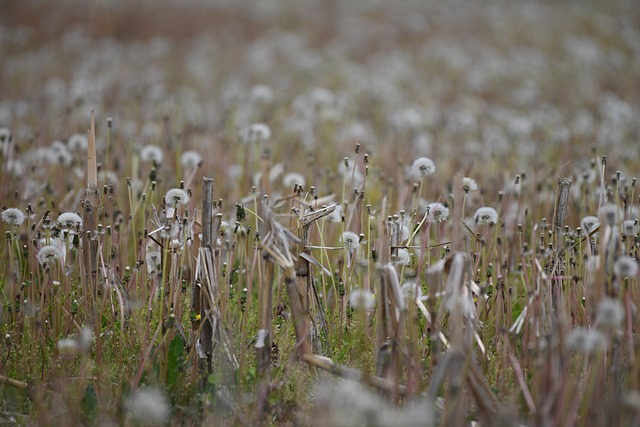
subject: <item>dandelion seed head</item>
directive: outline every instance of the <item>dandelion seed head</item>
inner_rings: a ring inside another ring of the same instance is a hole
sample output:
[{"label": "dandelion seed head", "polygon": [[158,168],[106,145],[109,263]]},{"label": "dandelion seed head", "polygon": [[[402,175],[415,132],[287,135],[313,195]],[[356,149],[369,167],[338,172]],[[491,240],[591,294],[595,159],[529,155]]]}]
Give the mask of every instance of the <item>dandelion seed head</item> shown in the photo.
[{"label": "dandelion seed head", "polygon": [[345,248],[346,248],[351,251],[356,250],[359,246],[360,237],[355,233],[350,231],[346,231],[342,233],[341,240]]},{"label": "dandelion seed head", "polygon": [[61,228],[66,229],[74,229],[82,226],[83,221],[80,215],[74,212],[66,212],[59,215],[57,219],[57,222]]},{"label": "dandelion seed head", "polygon": [[79,353],[79,345],[75,339],[68,337],[70,338],[65,338],[61,339],[57,342],[57,346],[59,353],[63,355],[70,356],[75,355]]},{"label": "dandelion seed head", "polygon": [[435,410],[429,402],[419,400],[405,404],[402,408],[398,408],[394,405],[383,400],[380,396],[361,385],[356,381],[343,380],[332,382],[320,382],[317,386],[314,394],[317,410],[317,419],[320,425],[328,425],[336,427],[359,426],[367,425],[409,427],[418,426],[430,426],[435,424]]},{"label": "dandelion seed head", "polygon": [[36,256],[39,263],[43,266],[47,266],[52,264],[61,259],[63,256],[62,252],[58,246],[52,245],[48,245],[41,248],[38,252]]},{"label": "dandelion seed head", "polygon": [[50,164],[55,165],[70,166],[73,161],[73,157],[71,153],[65,144],[60,141],[54,141],[50,147],[46,148],[43,153],[46,158]]},{"label": "dandelion seed head", "polygon": [[0,215],[1,219],[8,224],[14,226],[18,226],[23,223],[25,219],[25,215],[20,209],[14,208],[8,208],[3,211]]},{"label": "dandelion seed head", "polygon": [[184,190],[179,188],[174,188],[167,191],[165,195],[165,202],[171,206],[179,204],[185,205],[189,203],[189,197],[188,193]]},{"label": "dandelion seed head", "polygon": [[635,220],[625,220],[623,223],[622,227],[622,231],[623,235],[631,237],[637,235],[640,230],[640,224],[637,219]]},{"label": "dandelion seed head", "polygon": [[635,258],[628,256],[620,256],[615,260],[613,267],[613,271],[615,275],[619,278],[628,278],[636,276],[638,272],[638,264]]},{"label": "dandelion seed head", "polygon": [[425,157],[420,157],[413,162],[412,166],[412,170],[415,176],[419,178],[423,178],[434,173],[436,169],[435,165],[432,159]]},{"label": "dandelion seed head", "polygon": [[119,177],[118,176],[115,172],[111,171],[100,171],[98,174],[98,180],[105,185],[111,185],[115,186],[117,185],[119,181]]},{"label": "dandelion seed head", "polygon": [[148,144],[143,147],[140,152],[140,158],[142,162],[149,163],[153,163],[157,165],[163,163],[164,154],[162,149],[156,145]]},{"label": "dandelion seed head", "polygon": [[597,305],[596,316],[597,324],[609,330],[617,330],[621,325],[625,316],[624,308],[620,301],[610,298],[605,298]]},{"label": "dandelion seed head", "polygon": [[396,263],[403,266],[408,266],[410,263],[411,259],[409,251],[407,249],[401,248],[402,249],[398,249]]},{"label": "dandelion seed head", "polygon": [[256,141],[266,141],[270,139],[271,135],[271,129],[266,124],[262,123],[255,123],[250,125],[245,132],[245,140],[253,142]]},{"label": "dandelion seed head", "polygon": [[498,213],[494,208],[490,207],[482,207],[475,211],[474,218],[475,224],[490,225],[495,225],[498,221]]},{"label": "dandelion seed head", "polygon": [[261,84],[260,85],[256,85],[252,87],[249,95],[251,100],[256,103],[261,104],[268,104],[272,103],[275,97],[273,89],[269,86]]},{"label": "dandelion seed head", "polygon": [[351,291],[349,298],[349,302],[352,307],[357,310],[367,311],[372,310],[374,306],[375,300],[373,293],[367,290],[358,288]]},{"label": "dandelion seed head", "polygon": [[306,183],[305,180],[304,176],[298,173],[292,172],[287,174],[283,177],[283,184],[285,188],[293,188],[296,184],[304,188]]},{"label": "dandelion seed head", "polygon": [[69,150],[74,151],[86,151],[88,146],[88,140],[87,136],[80,133],[77,133],[70,136],[67,140],[67,146]]},{"label": "dandelion seed head", "polygon": [[163,239],[173,239],[177,237],[179,235],[181,227],[179,221],[175,221],[170,224],[165,224],[163,228],[160,232],[160,237]]},{"label": "dandelion seed head", "polygon": [[147,271],[149,275],[154,275],[157,271],[160,266],[161,262],[161,252],[157,251],[146,252],[145,260],[147,267]]},{"label": "dandelion seed head", "polygon": [[342,221],[342,206],[340,205],[336,205],[333,211],[328,215],[326,217],[329,222],[337,223]]},{"label": "dandelion seed head", "polygon": [[404,300],[406,304],[407,304],[418,299],[422,296],[422,289],[420,285],[416,282],[412,281],[408,281],[403,284],[401,288],[401,292]]},{"label": "dandelion seed head", "polygon": [[348,159],[346,156],[343,161],[338,164],[338,171],[340,175],[350,182],[353,182],[353,184],[358,185],[363,182],[363,177],[355,161]]},{"label": "dandelion seed head", "polygon": [[169,420],[170,412],[170,405],[166,396],[159,390],[155,388],[143,388],[132,393],[129,397],[127,403],[127,409],[131,417],[135,420],[148,425],[163,425]]},{"label": "dandelion seed head", "polygon": [[600,225],[598,218],[595,216],[585,216],[581,221],[581,227],[583,231],[583,234],[587,235],[588,234],[595,229]]},{"label": "dandelion seed head", "polygon": [[588,355],[592,354],[597,351],[604,349],[606,343],[605,336],[599,331],[595,329],[589,329],[581,327],[576,327],[568,334],[567,341],[567,345],[569,349]]},{"label": "dandelion seed head", "polygon": [[449,209],[440,202],[435,202],[428,205],[428,212],[427,221],[431,222],[438,223],[446,221],[449,215]]},{"label": "dandelion seed head", "polygon": [[462,182],[463,190],[466,192],[472,191],[476,191],[478,187],[476,181],[472,178],[468,177],[464,177]]},{"label": "dandelion seed head", "polygon": [[410,232],[409,228],[407,224],[404,223],[400,225],[399,230],[400,240],[403,242],[410,238]]},{"label": "dandelion seed head", "polygon": [[181,156],[181,165],[185,168],[190,169],[194,169],[200,165],[202,161],[202,156],[197,152],[192,150],[190,151],[185,151]]},{"label": "dandelion seed head", "polygon": [[612,204],[608,204],[601,207],[599,211],[599,216],[603,219],[606,224],[610,226],[614,226],[619,223],[623,216],[622,210],[616,206]]},{"label": "dandelion seed head", "polygon": [[578,174],[578,184],[582,185],[583,183],[586,184],[591,184],[595,181],[597,177],[597,173],[595,169],[590,168],[585,170],[582,173]]},{"label": "dandelion seed head", "polygon": [[5,127],[0,127],[0,144],[3,144],[8,143],[11,137],[11,130]]},{"label": "dandelion seed head", "polygon": [[91,348],[93,341],[94,335],[93,330],[90,326],[86,325],[81,328],[78,341],[80,348],[83,353],[87,353]]}]

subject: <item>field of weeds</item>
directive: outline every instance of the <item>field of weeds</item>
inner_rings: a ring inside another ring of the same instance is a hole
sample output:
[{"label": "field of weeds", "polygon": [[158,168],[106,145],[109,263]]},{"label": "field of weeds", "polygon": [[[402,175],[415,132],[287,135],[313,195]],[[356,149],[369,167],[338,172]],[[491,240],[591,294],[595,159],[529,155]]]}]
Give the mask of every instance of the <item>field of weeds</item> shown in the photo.
[{"label": "field of weeds", "polygon": [[23,425],[460,426],[640,426],[640,325],[638,277],[640,193],[635,176],[640,173],[640,7],[635,0],[567,2],[527,1],[219,0],[215,1],[1,1],[0,51],[0,423]]}]

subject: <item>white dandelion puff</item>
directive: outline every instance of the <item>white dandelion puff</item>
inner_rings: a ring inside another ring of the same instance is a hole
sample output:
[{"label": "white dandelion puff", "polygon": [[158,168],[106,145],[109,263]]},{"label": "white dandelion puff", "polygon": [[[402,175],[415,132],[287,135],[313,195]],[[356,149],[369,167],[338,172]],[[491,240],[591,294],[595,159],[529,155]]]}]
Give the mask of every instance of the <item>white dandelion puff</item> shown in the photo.
[{"label": "white dandelion puff", "polygon": [[9,129],[4,127],[0,127],[0,151],[4,157],[9,153],[10,144],[12,140],[11,133]]},{"label": "white dandelion puff", "polygon": [[62,338],[57,343],[57,347],[60,354],[68,356],[76,355],[79,351],[79,346],[76,340],[72,338]]},{"label": "white dandelion puff", "polygon": [[404,223],[400,225],[399,230],[400,240],[403,242],[410,238],[410,232],[409,228],[407,224]]},{"label": "white dandelion puff", "polygon": [[271,132],[270,127],[263,123],[255,123],[250,125],[245,132],[245,139],[248,141],[264,141],[269,140],[271,136]]},{"label": "white dandelion puff", "polygon": [[283,184],[285,188],[293,188],[296,184],[304,188],[305,186],[305,180],[304,176],[298,173],[293,172],[286,174],[283,178]]},{"label": "white dandelion puff", "polygon": [[427,210],[428,209],[427,221],[431,222],[438,223],[446,221],[449,215],[449,209],[440,202],[429,203]]},{"label": "white dandelion puff", "polygon": [[275,97],[273,89],[269,86],[261,84],[252,87],[249,96],[252,101],[259,104],[268,104],[272,103]]},{"label": "white dandelion puff", "polygon": [[140,152],[140,158],[143,162],[148,163],[161,164],[163,160],[164,156],[163,150],[159,147],[155,145],[150,144],[143,147]]},{"label": "white dandelion puff", "polygon": [[495,225],[498,221],[498,213],[494,208],[490,207],[481,207],[475,212],[474,216],[474,220],[476,224],[490,225]]},{"label": "white dandelion puff", "polygon": [[472,178],[468,177],[464,177],[462,182],[463,190],[468,193],[470,191],[476,191],[478,187],[476,181]]},{"label": "white dandelion puff", "polygon": [[410,302],[415,301],[421,297],[422,297],[422,290],[421,286],[417,283],[412,281],[408,281],[403,284],[401,288],[401,292],[404,300],[407,305]]},{"label": "white dandelion puff", "polygon": [[610,298],[605,298],[597,305],[596,316],[596,320],[598,324],[606,329],[613,330],[617,330],[621,325],[625,316],[624,307],[620,301]]},{"label": "white dandelion puff", "polygon": [[638,272],[638,264],[635,258],[628,256],[621,256],[617,258],[613,266],[613,271],[615,275],[619,278],[626,278],[635,277]]},{"label": "white dandelion puff", "polygon": [[71,153],[65,144],[60,141],[54,141],[50,147],[46,149],[45,154],[50,164],[57,165],[70,166],[73,161],[73,157]]},{"label": "white dandelion puff", "polygon": [[36,256],[39,263],[43,266],[47,266],[52,264],[61,259],[62,259],[63,255],[62,251],[57,246],[53,245],[48,245],[41,248],[38,252]]},{"label": "white dandelion puff", "polygon": [[625,220],[623,223],[622,227],[622,231],[623,235],[631,237],[637,235],[640,230],[640,225],[637,220]]},{"label": "white dandelion puff", "polygon": [[74,212],[66,212],[59,215],[57,219],[57,224],[64,229],[70,229],[74,228],[81,227],[83,222],[81,216]]},{"label": "white dandelion puff", "polygon": [[567,345],[569,349],[588,355],[600,350],[604,349],[606,341],[604,335],[600,331],[593,329],[589,329],[581,327],[576,327],[568,334],[567,341]]},{"label": "white dandelion puff", "polygon": [[411,259],[409,251],[406,249],[402,248],[398,250],[397,254],[396,263],[403,266],[408,266],[410,263]]},{"label": "white dandelion puff", "polygon": [[342,176],[349,181],[353,181],[353,184],[357,185],[361,184],[363,180],[363,176],[359,169],[357,164],[352,160],[346,157],[338,164],[338,172]]},{"label": "white dandelion puff", "polygon": [[590,233],[597,228],[600,224],[598,218],[594,216],[585,216],[581,221],[581,227],[584,235],[586,235]]},{"label": "white dandelion puff", "polygon": [[185,205],[189,203],[189,197],[188,193],[184,190],[179,188],[174,188],[167,191],[165,195],[165,199],[166,203],[173,206],[179,204]]},{"label": "white dandelion puff", "polygon": [[131,417],[135,420],[148,425],[163,425],[169,420],[170,412],[170,405],[166,396],[159,390],[155,388],[144,388],[136,391],[129,396],[127,403],[127,409]]},{"label": "white dandelion puff", "polygon": [[335,207],[333,211],[328,215],[326,217],[329,222],[337,223],[342,221],[342,206],[338,204],[339,205],[335,205]]},{"label": "white dandelion puff", "polygon": [[420,157],[413,162],[412,166],[412,170],[415,175],[420,178],[423,178],[434,173],[436,169],[434,162],[430,158],[426,157]]},{"label": "white dandelion puff", "polygon": [[88,146],[88,139],[86,135],[79,133],[77,133],[70,136],[67,140],[67,147],[72,151],[86,151]]},{"label": "white dandelion puff", "polygon": [[105,185],[110,185],[115,186],[117,185],[119,181],[119,177],[118,176],[115,172],[111,171],[100,171],[98,174],[98,180]]},{"label": "white dandelion puff", "polygon": [[151,251],[146,253],[145,261],[147,266],[148,275],[153,276],[157,272],[161,264],[161,253],[158,251]]},{"label": "white dandelion puff", "polygon": [[160,232],[160,237],[163,239],[173,239],[175,238],[179,235],[181,227],[180,224],[182,223],[178,221],[175,221],[170,224],[164,224],[163,228]]},{"label": "white dandelion puff", "polygon": [[202,156],[198,152],[190,150],[192,151],[185,151],[181,156],[181,165],[188,169],[194,169],[200,165],[202,161]]},{"label": "white dandelion puff", "polygon": [[20,209],[14,208],[9,208],[5,210],[0,214],[2,220],[8,224],[14,226],[18,226],[23,223],[25,219],[25,215]]},{"label": "white dandelion puff", "polygon": [[349,231],[344,231],[346,232],[342,233],[341,240],[345,248],[346,248],[351,251],[356,249],[359,247],[360,241],[359,237],[356,233]]},{"label": "white dandelion puff", "polygon": [[616,206],[612,204],[608,204],[601,207],[599,211],[599,216],[604,219],[607,225],[614,226],[619,223],[623,216],[622,210]]},{"label": "white dandelion puff", "polygon": [[352,290],[349,298],[349,302],[352,307],[357,310],[368,311],[373,309],[375,301],[375,298],[372,292],[364,289],[355,289]]}]

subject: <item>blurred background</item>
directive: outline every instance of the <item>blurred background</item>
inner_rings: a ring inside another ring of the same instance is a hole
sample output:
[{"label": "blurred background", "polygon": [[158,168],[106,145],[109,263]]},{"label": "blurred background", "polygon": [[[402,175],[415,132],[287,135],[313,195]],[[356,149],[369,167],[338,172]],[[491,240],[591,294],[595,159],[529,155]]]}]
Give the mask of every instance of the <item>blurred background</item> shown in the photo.
[{"label": "blurred background", "polygon": [[[406,164],[421,154],[444,160],[444,171],[484,168],[499,180],[505,167],[524,172],[536,163],[547,175],[571,160],[570,171],[579,175],[596,150],[623,168],[634,155],[639,134],[640,8],[635,0],[589,1],[395,1],[363,0],[329,1],[161,0],[132,2],[116,0],[90,2],[65,0],[61,1],[3,1],[0,34],[0,126],[11,127],[18,148],[28,149],[28,140],[45,143],[86,129],[89,108],[96,108],[99,125],[112,116],[117,137],[139,147],[153,139],[170,116],[171,133],[180,133],[191,147],[207,146],[221,151],[233,143],[235,133],[254,122],[264,122],[273,128],[274,154],[316,152],[328,143],[334,148],[325,160],[334,163],[350,152],[354,142],[363,142],[373,154]],[[205,166],[216,166],[216,159],[205,159]]]}]

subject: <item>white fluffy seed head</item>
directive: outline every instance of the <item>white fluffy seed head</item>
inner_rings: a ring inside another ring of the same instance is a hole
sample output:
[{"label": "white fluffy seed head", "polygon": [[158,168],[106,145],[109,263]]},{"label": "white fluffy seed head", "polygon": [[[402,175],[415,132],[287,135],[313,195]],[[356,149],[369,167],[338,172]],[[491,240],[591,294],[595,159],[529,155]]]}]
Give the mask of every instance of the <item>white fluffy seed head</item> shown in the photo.
[{"label": "white fluffy seed head", "polygon": [[80,133],[76,133],[71,135],[67,140],[67,145],[70,151],[86,151],[88,146],[88,136]]},{"label": "white fluffy seed head", "polygon": [[144,388],[136,391],[130,395],[126,405],[130,416],[137,421],[149,425],[162,425],[168,422],[171,410],[169,402],[166,396],[159,390],[155,388]]},{"label": "white fluffy seed head", "polygon": [[60,227],[64,229],[74,229],[82,226],[83,220],[82,222],[82,217],[78,214],[74,212],[66,212],[59,215],[57,219],[57,222]]},{"label": "white fluffy seed head", "polygon": [[396,263],[403,266],[408,266],[410,263],[411,259],[409,251],[407,249],[401,248],[402,249],[398,249]]},{"label": "white fluffy seed head", "polygon": [[428,212],[427,221],[431,222],[438,223],[446,221],[449,215],[449,209],[440,202],[435,202],[428,205]]},{"label": "white fluffy seed head", "polygon": [[609,330],[616,330],[620,328],[625,316],[624,308],[620,302],[620,301],[610,298],[605,298],[597,305],[596,316],[598,325]]},{"label": "white fluffy seed head", "polygon": [[498,213],[494,208],[490,207],[481,207],[475,212],[474,216],[474,220],[476,224],[489,225],[495,225],[498,221]]},{"label": "white fluffy seed head", "polygon": [[375,297],[370,291],[363,289],[353,289],[349,297],[349,302],[352,307],[357,310],[368,311],[373,309],[375,301]]},{"label": "white fluffy seed head", "polygon": [[165,201],[168,205],[173,206],[180,204],[185,205],[189,203],[189,197],[188,193],[184,190],[179,188],[174,188],[167,191],[165,195]]},{"label": "white fluffy seed head", "polygon": [[422,296],[422,290],[421,286],[417,283],[412,281],[408,281],[403,284],[401,288],[401,292],[406,305],[407,304],[418,299]]},{"label": "white fluffy seed head", "polygon": [[599,215],[607,225],[612,226],[618,225],[623,216],[622,210],[616,206],[612,204],[608,204],[601,207],[599,211]]},{"label": "white fluffy seed head", "polygon": [[588,355],[600,350],[604,349],[606,343],[605,336],[599,331],[595,329],[589,329],[581,327],[576,327],[568,334],[567,341],[567,345],[569,349]]},{"label": "white fluffy seed head", "polygon": [[143,162],[148,163],[161,164],[164,157],[163,150],[159,147],[155,145],[150,144],[143,147],[140,152],[140,158]]},{"label": "white fluffy seed head", "polygon": [[420,157],[413,162],[412,166],[412,170],[415,176],[419,178],[423,178],[434,173],[436,169],[434,162],[430,158],[426,157]]},{"label": "white fluffy seed head", "polygon": [[628,256],[619,256],[616,260],[613,266],[613,270],[615,275],[619,278],[628,278],[635,277],[638,272],[638,264],[635,258]]},{"label": "white fluffy seed head", "polygon": [[245,131],[243,136],[246,141],[252,142],[261,141],[265,141],[269,140],[271,136],[271,132],[270,127],[263,123],[254,123],[248,127]]},{"label": "white fluffy seed head", "polygon": [[472,191],[476,191],[478,187],[476,181],[472,178],[468,177],[464,177],[462,182],[463,190],[466,192]]},{"label": "white fluffy seed head", "polygon": [[185,151],[181,156],[181,165],[185,168],[190,169],[194,169],[200,165],[202,161],[202,156],[198,152],[190,150],[192,151]]},{"label": "white fluffy seed head", "polygon": [[595,216],[585,216],[581,221],[581,227],[584,235],[588,234],[595,229],[600,225],[598,218]]},{"label": "white fluffy seed head", "polygon": [[623,223],[622,227],[622,231],[623,235],[630,237],[637,235],[640,230],[640,224],[639,224],[637,219],[635,220],[625,220]]},{"label": "white fluffy seed head", "polygon": [[0,215],[1,219],[8,224],[14,226],[18,226],[23,223],[25,219],[25,215],[20,209],[14,208],[8,208],[3,211]]},{"label": "white fluffy seed head", "polygon": [[283,184],[285,188],[292,189],[296,184],[304,188],[306,183],[305,180],[304,176],[298,173],[292,172],[287,174],[283,177]]},{"label": "white fluffy seed head", "polygon": [[355,233],[350,231],[345,231],[341,236],[341,241],[345,248],[351,251],[356,250],[359,246],[360,237]]},{"label": "white fluffy seed head", "polygon": [[43,266],[47,266],[52,264],[61,259],[63,255],[61,251],[57,246],[52,245],[48,245],[41,248],[38,252],[36,256],[39,263]]}]

